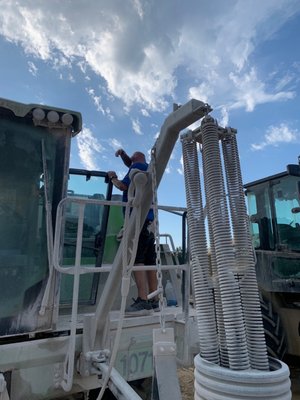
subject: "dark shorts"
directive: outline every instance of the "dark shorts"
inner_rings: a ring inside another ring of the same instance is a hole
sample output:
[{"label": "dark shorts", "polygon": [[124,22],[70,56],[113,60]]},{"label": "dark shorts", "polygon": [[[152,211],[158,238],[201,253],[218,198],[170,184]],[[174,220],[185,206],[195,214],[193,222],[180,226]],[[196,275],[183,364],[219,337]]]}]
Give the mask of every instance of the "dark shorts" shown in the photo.
[{"label": "dark shorts", "polygon": [[149,222],[150,221],[146,221],[144,225],[140,234],[139,239],[138,247],[135,262],[135,264],[156,265],[156,262],[155,241],[154,234],[148,230]]}]

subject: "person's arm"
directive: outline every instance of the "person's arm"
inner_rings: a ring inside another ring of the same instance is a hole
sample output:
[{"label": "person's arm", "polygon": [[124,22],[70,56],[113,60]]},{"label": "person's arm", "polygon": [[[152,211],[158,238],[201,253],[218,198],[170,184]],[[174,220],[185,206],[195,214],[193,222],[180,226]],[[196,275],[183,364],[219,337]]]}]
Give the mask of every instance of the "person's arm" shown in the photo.
[{"label": "person's arm", "polygon": [[115,171],[108,171],[107,173],[108,177],[114,186],[120,190],[123,191],[127,190],[127,185],[126,185],[120,180],[119,180]]},{"label": "person's arm", "polygon": [[121,156],[123,163],[128,167],[130,167],[132,163],[132,160],[131,159],[123,149],[120,149],[116,151],[115,156],[117,157]]}]

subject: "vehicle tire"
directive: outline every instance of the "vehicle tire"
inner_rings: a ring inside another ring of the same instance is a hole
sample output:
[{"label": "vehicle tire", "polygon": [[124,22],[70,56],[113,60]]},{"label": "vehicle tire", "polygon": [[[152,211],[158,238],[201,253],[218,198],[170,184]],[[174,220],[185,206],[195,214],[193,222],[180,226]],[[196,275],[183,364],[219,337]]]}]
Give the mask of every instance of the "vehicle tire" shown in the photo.
[{"label": "vehicle tire", "polygon": [[287,351],[287,344],[285,332],[282,325],[280,317],[273,309],[272,302],[264,297],[260,297],[263,321],[265,335],[266,341],[267,349],[269,356],[282,360]]}]

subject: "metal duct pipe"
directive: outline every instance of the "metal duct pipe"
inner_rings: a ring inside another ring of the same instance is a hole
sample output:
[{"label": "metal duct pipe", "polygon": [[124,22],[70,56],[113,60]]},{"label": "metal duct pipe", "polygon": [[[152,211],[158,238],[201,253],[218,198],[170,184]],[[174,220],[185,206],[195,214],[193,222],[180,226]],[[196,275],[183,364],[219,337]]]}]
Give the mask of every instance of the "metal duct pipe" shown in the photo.
[{"label": "metal duct pipe", "polygon": [[207,249],[202,199],[196,143],[194,140],[182,139],[183,157],[183,162],[185,178],[186,197],[188,210],[187,216],[189,231],[191,260],[195,294],[195,298],[200,349],[201,356],[214,363],[219,364],[219,359],[218,338],[216,326],[214,303],[211,280],[209,272],[209,263]]},{"label": "metal duct pipe", "polygon": [[194,359],[195,368],[194,372],[195,378],[195,400],[291,400],[292,398],[290,387],[289,370],[285,364],[275,359],[270,359],[270,371],[245,370],[241,371],[233,371],[227,368],[222,368],[203,359],[198,355]]},{"label": "metal duct pipe", "polygon": [[255,263],[253,249],[251,242],[251,238],[243,188],[241,172],[235,131],[227,128],[221,141],[222,145],[228,192],[231,215],[231,220],[234,239],[237,278],[239,282],[246,332],[247,344],[251,367],[260,370],[268,370],[269,366],[260,303],[257,283],[255,271]]},{"label": "metal duct pipe", "polygon": [[228,352],[229,367],[234,370],[239,370],[248,369],[250,365],[247,348],[245,327],[244,325],[239,286],[234,274],[235,261],[232,243],[227,203],[226,199],[219,146],[219,138],[217,125],[211,116],[207,116],[201,122],[203,154],[204,177],[206,192],[206,206],[210,217],[212,238],[211,236],[209,241],[214,243],[222,306],[226,341]]}]

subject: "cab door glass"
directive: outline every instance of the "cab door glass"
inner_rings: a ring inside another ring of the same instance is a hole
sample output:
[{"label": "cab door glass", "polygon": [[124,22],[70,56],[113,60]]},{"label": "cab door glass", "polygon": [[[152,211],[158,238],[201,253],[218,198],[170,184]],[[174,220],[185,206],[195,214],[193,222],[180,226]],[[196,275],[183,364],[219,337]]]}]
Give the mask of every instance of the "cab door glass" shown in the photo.
[{"label": "cab door glass", "polygon": [[[83,223],[83,229],[80,267],[100,267],[104,264],[112,264],[120,243],[116,238],[123,224],[123,214],[121,206],[112,205],[105,205],[97,203],[86,203],[84,210]],[[68,201],[65,207],[64,241],[63,244],[63,266],[75,266],[75,261],[78,221],[80,204],[75,199],[77,198],[85,200],[113,200],[121,201],[120,195],[111,195],[112,186],[105,182],[106,173],[98,171],[91,172],[71,169],[68,182]],[[108,273],[95,273],[81,274],[80,278],[79,295],[79,305],[92,305],[96,302],[98,291],[100,292],[105,282]],[[73,275],[62,274],[60,288],[60,303],[64,308],[68,308],[72,304],[73,284]]]},{"label": "cab door glass", "polygon": [[[65,207],[65,224],[64,235],[63,258],[63,265],[68,266],[75,265],[75,260],[78,220],[80,204],[72,201],[72,198],[103,200],[107,198],[107,190],[108,186],[105,182],[105,175],[103,172],[103,176],[91,176],[84,174],[70,174],[68,182],[68,196],[70,200]],[[86,204],[84,212],[82,244],[81,253],[81,266],[95,266],[98,254],[104,241],[101,237],[101,232],[103,221],[104,211],[108,208],[103,205],[93,204]],[[80,276],[79,302],[82,304],[94,303],[95,299],[97,282],[97,276],[93,274],[85,274]],[[69,275],[62,275],[60,290],[60,300],[61,304],[71,304],[73,286],[73,277]]]},{"label": "cab door glass", "polygon": [[248,208],[250,223],[250,228],[253,244],[256,249],[269,250],[274,248],[274,235],[272,223],[271,209],[269,192],[269,188],[268,184],[264,183],[259,185],[248,190],[247,195],[248,204]]},{"label": "cab door glass", "polygon": [[273,186],[274,203],[275,209],[278,234],[279,245],[294,251],[300,251],[300,201],[299,192],[300,184],[299,177],[291,176],[287,176],[285,179],[281,179],[279,183]]}]

